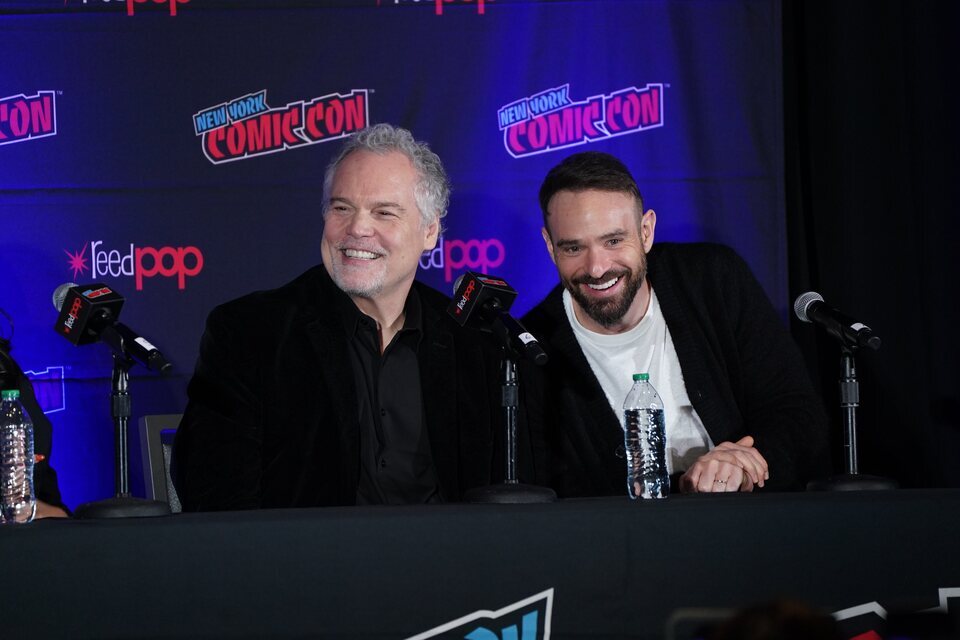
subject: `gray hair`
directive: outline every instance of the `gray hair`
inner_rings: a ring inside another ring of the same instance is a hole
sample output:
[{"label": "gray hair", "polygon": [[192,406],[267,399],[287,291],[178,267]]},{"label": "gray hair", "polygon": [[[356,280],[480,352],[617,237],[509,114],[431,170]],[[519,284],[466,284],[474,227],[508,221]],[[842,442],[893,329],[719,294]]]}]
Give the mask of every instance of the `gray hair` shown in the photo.
[{"label": "gray hair", "polygon": [[408,130],[385,123],[379,123],[362,130],[348,139],[339,153],[327,167],[324,178],[323,193],[323,206],[325,211],[329,204],[334,174],[342,161],[352,152],[364,150],[381,155],[394,151],[402,153],[409,159],[420,178],[414,188],[414,195],[421,215],[423,226],[428,225],[446,216],[450,198],[450,184],[440,159],[437,154],[430,150],[426,143],[416,141]]}]

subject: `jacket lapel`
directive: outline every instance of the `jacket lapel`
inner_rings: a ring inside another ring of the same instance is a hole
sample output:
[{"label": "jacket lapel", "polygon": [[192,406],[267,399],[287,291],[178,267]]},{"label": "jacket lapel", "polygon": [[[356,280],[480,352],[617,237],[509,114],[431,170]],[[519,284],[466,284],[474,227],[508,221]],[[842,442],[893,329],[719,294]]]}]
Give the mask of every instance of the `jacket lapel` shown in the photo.
[{"label": "jacket lapel", "polygon": [[355,499],[359,478],[359,437],[356,393],[346,338],[336,307],[338,303],[334,296],[344,294],[334,287],[325,272],[319,281],[320,292],[318,298],[325,301],[325,312],[313,301],[304,304],[303,329],[313,350],[312,359],[316,363],[320,381],[333,408],[339,446],[337,452],[326,452],[327,457],[337,456],[337,466],[341,467],[339,493],[342,499],[349,502]]},{"label": "jacket lapel", "polygon": [[446,501],[459,499],[459,429],[457,414],[456,358],[452,333],[442,325],[442,316],[424,302],[423,306],[424,332],[419,363],[425,422],[427,426],[432,456],[437,473],[441,496]]}]

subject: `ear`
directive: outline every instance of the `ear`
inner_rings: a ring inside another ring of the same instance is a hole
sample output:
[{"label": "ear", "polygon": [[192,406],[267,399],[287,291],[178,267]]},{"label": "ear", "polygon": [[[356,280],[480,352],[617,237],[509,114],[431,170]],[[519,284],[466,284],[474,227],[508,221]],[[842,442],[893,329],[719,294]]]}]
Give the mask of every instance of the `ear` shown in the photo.
[{"label": "ear", "polygon": [[553,244],[548,231],[546,227],[542,227],[541,232],[544,241],[548,252],[554,264],[556,264],[556,258]]},{"label": "ear", "polygon": [[436,246],[438,239],[440,225],[438,217],[433,222],[426,226],[424,230],[424,234],[423,251],[428,251],[433,250]]},{"label": "ear", "polygon": [[654,240],[656,221],[656,215],[654,210],[650,209],[641,217],[640,231],[644,252],[647,253],[651,250]]}]

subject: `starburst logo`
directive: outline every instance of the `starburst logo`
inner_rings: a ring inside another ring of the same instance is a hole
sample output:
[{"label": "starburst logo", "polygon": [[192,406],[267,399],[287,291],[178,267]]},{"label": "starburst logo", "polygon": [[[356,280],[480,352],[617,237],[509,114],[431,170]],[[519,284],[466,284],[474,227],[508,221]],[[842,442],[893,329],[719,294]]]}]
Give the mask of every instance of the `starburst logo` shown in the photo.
[{"label": "starburst logo", "polygon": [[85,272],[88,268],[86,255],[87,245],[85,244],[81,250],[75,253],[72,253],[67,250],[64,250],[68,257],[68,267],[73,270],[73,278],[76,279],[79,274]]}]

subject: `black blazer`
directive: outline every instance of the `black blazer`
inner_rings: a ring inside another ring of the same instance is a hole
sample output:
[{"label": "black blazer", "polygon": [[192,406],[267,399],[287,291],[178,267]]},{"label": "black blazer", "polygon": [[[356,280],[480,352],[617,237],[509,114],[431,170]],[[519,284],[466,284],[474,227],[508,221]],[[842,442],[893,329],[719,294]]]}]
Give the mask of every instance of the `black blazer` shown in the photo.
[{"label": "black blazer", "polygon": [[[345,296],[320,265],[279,289],[254,293],[215,308],[208,319],[195,372],[188,388],[189,401],[174,442],[173,479],[185,511],[283,507],[305,507],[355,504],[359,477],[359,416],[344,324],[336,311]],[[502,418],[499,411],[498,352],[489,336],[461,328],[445,314],[449,298],[415,281],[423,312],[423,335],[418,352],[425,418],[442,499],[457,502],[467,489],[501,480],[500,446]]]}]

